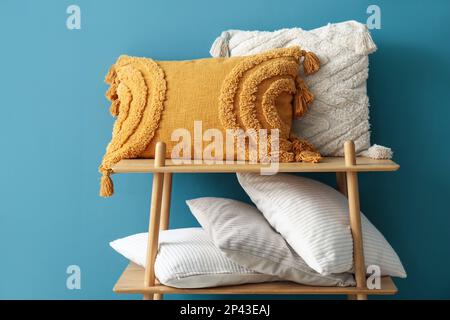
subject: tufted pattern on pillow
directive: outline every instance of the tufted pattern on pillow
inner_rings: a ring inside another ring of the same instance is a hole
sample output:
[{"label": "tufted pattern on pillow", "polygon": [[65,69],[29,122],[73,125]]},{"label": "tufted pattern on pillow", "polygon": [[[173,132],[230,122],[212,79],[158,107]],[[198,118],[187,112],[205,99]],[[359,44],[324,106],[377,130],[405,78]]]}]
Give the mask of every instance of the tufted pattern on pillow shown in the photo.
[{"label": "tufted pattern on pillow", "polygon": [[[321,61],[321,70],[305,80],[315,99],[305,116],[294,121],[293,130],[297,135],[307,139],[325,156],[343,156],[343,143],[347,140],[354,140],[357,153],[367,150],[370,145],[369,100],[366,91],[366,82],[368,77],[369,55],[375,51],[376,47],[366,26],[355,21],[342,22],[307,31],[299,28],[283,29],[272,32],[232,30],[222,32],[211,47],[211,55],[216,57],[221,56],[242,56],[254,54],[275,48],[280,48],[299,45],[316,53]],[[387,148],[382,149],[378,147],[364,154],[373,158],[391,158],[392,152]]]}]

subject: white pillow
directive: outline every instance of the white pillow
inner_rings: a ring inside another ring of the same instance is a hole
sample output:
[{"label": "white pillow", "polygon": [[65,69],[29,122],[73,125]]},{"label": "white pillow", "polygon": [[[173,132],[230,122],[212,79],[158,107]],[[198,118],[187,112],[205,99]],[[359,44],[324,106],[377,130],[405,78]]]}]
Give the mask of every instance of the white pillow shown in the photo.
[{"label": "white pillow", "polygon": [[[357,153],[365,151],[370,147],[369,101],[366,90],[366,81],[368,77],[369,54],[375,51],[376,47],[365,25],[354,21],[342,22],[307,31],[300,28],[284,29],[272,32],[232,30],[224,31],[215,41],[210,50],[211,56],[239,56],[260,53],[270,49],[288,47],[298,45],[303,49],[317,54],[321,62],[321,69],[315,74],[304,78],[315,99],[304,116],[294,121],[293,130],[299,137],[307,139],[325,156],[343,156],[343,145],[346,140],[354,140]],[[373,146],[370,151],[363,154],[375,158],[392,157],[391,149],[380,146]]]},{"label": "white pillow", "polygon": [[[226,258],[214,245],[205,231],[200,228],[185,228],[162,231],[160,232],[159,251],[155,263],[155,274],[160,283],[169,286],[180,288],[197,288],[275,281],[280,279],[274,276],[257,273],[239,265]],[[143,267],[146,261],[147,233],[140,233],[110,242],[113,249],[133,262]]]},{"label": "white pillow", "polygon": [[304,261],[286,242],[281,235],[274,230],[263,216],[254,206],[230,199],[205,197],[186,201],[190,210],[219,249],[229,258],[238,264],[259,272],[276,276],[291,281],[308,285],[323,286],[346,286],[355,284],[352,274],[345,274],[322,276],[310,268]]},{"label": "white pillow", "polygon": [[[353,244],[349,222],[347,198],[334,189],[320,182],[302,177],[292,175],[280,174],[270,176],[246,173],[237,173],[239,182],[251,199],[273,227],[278,231],[311,268],[322,274],[326,274],[346,272],[352,269],[353,261]],[[382,274],[405,278],[406,274],[398,256],[383,236],[362,213],[362,225],[364,252],[366,266],[373,265],[379,266]]]}]

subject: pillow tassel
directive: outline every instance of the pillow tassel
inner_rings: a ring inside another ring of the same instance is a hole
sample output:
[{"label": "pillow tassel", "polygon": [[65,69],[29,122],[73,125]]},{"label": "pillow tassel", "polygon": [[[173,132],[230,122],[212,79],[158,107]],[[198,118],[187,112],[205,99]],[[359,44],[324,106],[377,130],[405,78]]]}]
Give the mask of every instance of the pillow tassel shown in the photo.
[{"label": "pillow tassel", "polygon": [[320,69],[320,61],[318,57],[312,52],[306,51],[302,51],[302,56],[304,57],[303,62],[303,66],[305,74],[308,75],[314,74],[316,72]]},{"label": "pillow tassel", "polygon": [[216,39],[211,47],[210,52],[211,56],[216,57],[228,57],[230,56],[229,51],[229,45],[228,43],[230,36],[228,32],[225,31],[217,38]]},{"label": "pillow tassel", "polygon": [[120,100],[117,99],[113,101],[110,107],[110,112],[112,116],[117,117],[119,113]]},{"label": "pillow tassel", "polygon": [[308,105],[314,100],[314,96],[300,77],[297,77],[296,80],[297,91],[295,96],[294,107],[294,115],[297,119],[298,118],[302,117],[307,110],[308,109]]},{"label": "pillow tassel", "polygon": [[292,134],[291,135],[290,139],[292,143],[292,150],[295,155],[295,162],[303,162],[316,163],[320,161],[322,157],[318,151],[314,147],[314,146],[305,140],[299,138]]},{"label": "pillow tassel", "polygon": [[364,24],[356,34],[355,45],[354,49],[356,54],[361,55],[367,55],[372,53],[376,51],[377,49],[376,45],[373,40],[367,27]]},{"label": "pillow tassel", "polygon": [[110,172],[108,171],[104,172],[101,178],[100,187],[100,196],[104,197],[108,197],[112,196],[114,192],[114,188],[112,180],[110,176]]},{"label": "pillow tassel", "polygon": [[104,81],[108,84],[112,84],[116,78],[116,72],[115,67],[113,64],[108,71],[105,77]]},{"label": "pillow tassel", "polygon": [[119,105],[120,103],[118,99],[117,91],[118,87],[118,83],[116,80],[117,78],[115,68],[113,65],[109,70],[105,78],[105,82],[110,85],[110,86],[105,95],[108,100],[112,101],[112,103],[110,107],[110,111],[111,115],[115,117],[118,116],[119,112]]}]

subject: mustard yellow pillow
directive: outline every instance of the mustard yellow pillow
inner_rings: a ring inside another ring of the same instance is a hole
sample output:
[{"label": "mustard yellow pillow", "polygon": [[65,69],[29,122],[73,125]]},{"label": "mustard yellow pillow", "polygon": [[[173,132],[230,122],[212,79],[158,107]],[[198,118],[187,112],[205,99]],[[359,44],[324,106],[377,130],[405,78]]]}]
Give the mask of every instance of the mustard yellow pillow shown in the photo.
[{"label": "mustard yellow pillow", "polygon": [[[112,139],[108,146],[99,170],[103,174],[100,195],[109,197],[113,192],[112,182],[109,177],[112,165],[123,159],[154,157],[155,144],[159,141],[164,141],[167,145],[167,158],[171,158],[173,149],[180,141],[172,141],[172,133],[177,129],[184,129],[191,133],[191,147],[194,148],[194,123],[201,124],[201,130],[218,129],[225,134],[225,129],[279,129],[279,157],[281,162],[300,161],[318,161],[321,157],[309,143],[292,136],[291,125],[294,116],[299,117],[305,112],[313,97],[298,74],[301,61],[306,74],[312,73],[318,70],[319,62],[316,56],[297,47],[273,50],[252,56],[225,58],[212,58],[184,61],[157,61],[147,58],[121,56],[110,69],[105,81],[111,85],[105,96],[112,102],[110,110],[112,115],[117,117],[113,130]],[[190,158],[199,158],[193,149],[190,153]],[[207,143],[201,142],[204,147]]]}]

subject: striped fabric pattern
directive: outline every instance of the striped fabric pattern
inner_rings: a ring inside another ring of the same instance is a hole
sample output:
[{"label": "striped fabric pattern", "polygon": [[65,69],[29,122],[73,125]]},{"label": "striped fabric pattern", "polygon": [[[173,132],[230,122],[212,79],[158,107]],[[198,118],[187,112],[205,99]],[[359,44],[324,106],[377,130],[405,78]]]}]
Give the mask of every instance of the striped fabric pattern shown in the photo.
[{"label": "striped fabric pattern", "polygon": [[[322,183],[302,177],[284,174],[279,174],[271,176],[247,173],[238,173],[237,177],[241,185],[255,204],[276,231],[277,230],[310,267],[319,273],[325,275],[351,271],[353,264],[353,242],[349,223],[347,198],[334,189]],[[387,275],[399,277],[406,277],[405,271],[398,256],[384,237],[371,223],[366,217],[362,214],[362,226],[365,260],[367,265],[376,265],[380,267],[382,275]]]},{"label": "striped fabric pattern", "polygon": [[355,284],[352,274],[342,274],[323,276],[311,269],[304,261],[286,242],[281,235],[274,230],[257,208],[245,203],[229,199],[221,198],[206,197],[186,201],[190,210],[219,249],[229,258],[238,264],[262,273],[274,275],[286,280],[309,285],[320,286],[346,286]]},{"label": "striped fabric pattern", "polygon": [[[258,273],[236,264],[222,254],[220,250],[215,247],[205,231],[200,228],[184,228],[162,231],[160,233],[158,254],[155,263],[155,275],[162,284],[179,288],[198,288],[251,283],[265,282],[281,280],[277,277]],[[147,233],[141,233],[117,240],[110,243],[112,248],[130,260],[144,268],[146,260]]]}]

